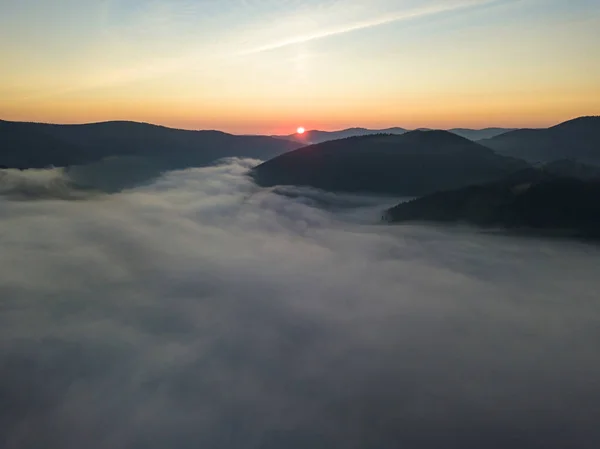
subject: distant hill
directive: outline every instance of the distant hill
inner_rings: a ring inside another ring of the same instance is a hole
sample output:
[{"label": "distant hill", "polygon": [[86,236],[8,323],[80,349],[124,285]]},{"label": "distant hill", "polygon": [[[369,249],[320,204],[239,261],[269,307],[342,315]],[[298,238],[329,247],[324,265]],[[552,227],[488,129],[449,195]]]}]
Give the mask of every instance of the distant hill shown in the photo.
[{"label": "distant hill", "polygon": [[[392,127],[394,128],[379,129],[357,128],[350,128],[338,131],[326,131],[314,130],[306,131],[303,135],[294,134],[283,136],[273,136],[299,142],[306,144],[316,144],[328,141],[351,137],[379,134],[389,134],[400,135],[410,131],[400,127]],[[471,140],[475,141],[496,136],[503,133],[514,130],[515,129],[501,128],[469,129],[462,128],[455,128],[448,131]],[[428,128],[420,128],[421,131],[427,130],[428,131],[433,130]]]},{"label": "distant hill", "polygon": [[139,157],[150,158],[166,168],[181,168],[208,164],[218,159],[231,156],[267,159],[302,146],[301,144],[265,136],[237,136],[215,131],[192,131],[175,129],[143,123],[129,122],[108,122],[79,125],[59,125],[0,121],[0,166],[15,168],[41,168],[49,166],[67,166],[91,163],[112,157]]},{"label": "distant hill", "polygon": [[591,165],[569,159],[564,159],[558,160],[543,165],[539,168],[544,171],[551,174],[563,177],[571,177],[583,180],[589,180],[600,179],[600,166]]},{"label": "distant hill", "polygon": [[449,189],[500,178],[514,171],[529,166],[524,161],[497,155],[491,150],[474,142],[446,131],[414,131],[399,135],[374,135],[348,138],[309,146],[281,155],[264,163],[253,169],[252,176],[258,184],[263,186],[286,185],[304,185],[332,191],[367,192],[382,194],[415,196],[443,189]]},{"label": "distant hill", "polygon": [[505,133],[510,132],[516,130],[513,128],[489,128],[479,129],[457,128],[447,130],[462,137],[464,137],[470,140],[477,141],[494,137]]},{"label": "distant hill", "polygon": [[590,238],[600,238],[600,178],[586,180],[555,175],[546,170],[526,169],[500,181],[481,185],[475,185],[459,189],[433,193],[411,201],[400,204],[384,212],[384,220],[391,222],[424,221],[441,222],[462,222],[484,227],[499,227],[511,230],[525,230],[543,233],[557,233]]},{"label": "distant hill", "polygon": [[81,148],[54,135],[45,132],[43,126],[0,121],[0,168],[40,168],[52,165],[61,166],[67,165],[75,160],[84,160],[88,158],[85,149]]},{"label": "distant hill", "polygon": [[571,159],[590,164],[600,165],[600,117],[581,117],[546,129],[526,129],[518,130],[499,135],[493,138],[481,140],[480,143],[493,149],[499,153],[504,155],[521,158],[533,163],[540,163],[549,162],[560,159]]},{"label": "distant hill", "polygon": [[307,131],[303,134],[294,134],[282,136],[273,136],[275,137],[302,143],[305,145],[312,144],[316,144],[332,140],[344,139],[344,138],[378,134],[395,134],[399,135],[408,131],[405,129],[397,127],[378,130],[363,128],[350,128],[338,131],[329,131],[311,130]]}]

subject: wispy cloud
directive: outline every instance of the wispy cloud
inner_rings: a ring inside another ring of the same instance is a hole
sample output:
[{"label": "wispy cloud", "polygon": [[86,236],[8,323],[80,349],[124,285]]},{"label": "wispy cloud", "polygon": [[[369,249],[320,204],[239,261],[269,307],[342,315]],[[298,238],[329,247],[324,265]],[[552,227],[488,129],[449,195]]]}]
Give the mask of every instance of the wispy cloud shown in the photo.
[{"label": "wispy cloud", "polygon": [[458,2],[449,1],[423,8],[406,11],[398,11],[385,15],[360,21],[349,23],[308,34],[295,36],[244,51],[244,55],[264,52],[279,49],[288,46],[326,38],[351,32],[375,27],[397,22],[410,20],[427,16],[495,2],[499,0],[467,0]]}]

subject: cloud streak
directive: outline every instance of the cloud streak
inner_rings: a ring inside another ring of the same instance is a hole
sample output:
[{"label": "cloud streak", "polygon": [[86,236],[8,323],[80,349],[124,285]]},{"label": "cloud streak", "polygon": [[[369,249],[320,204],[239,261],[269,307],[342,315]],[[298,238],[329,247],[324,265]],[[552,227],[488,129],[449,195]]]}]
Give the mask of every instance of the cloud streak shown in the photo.
[{"label": "cloud streak", "polygon": [[469,0],[460,2],[445,2],[441,4],[409,11],[401,11],[370,19],[346,24],[309,34],[296,36],[245,51],[241,54],[252,54],[270,51],[280,49],[289,46],[327,38],[335,36],[385,25],[396,22],[406,21],[442,13],[495,2],[496,0]]}]

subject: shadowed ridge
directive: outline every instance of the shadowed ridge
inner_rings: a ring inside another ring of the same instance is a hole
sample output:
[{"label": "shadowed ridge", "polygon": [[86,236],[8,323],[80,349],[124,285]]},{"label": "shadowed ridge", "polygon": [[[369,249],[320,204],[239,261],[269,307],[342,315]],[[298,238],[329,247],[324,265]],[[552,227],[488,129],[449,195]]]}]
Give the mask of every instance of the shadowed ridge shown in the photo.
[{"label": "shadowed ridge", "polygon": [[557,176],[568,177],[572,177],[583,180],[589,180],[600,179],[600,167],[583,163],[569,159],[563,159],[551,162],[542,166],[541,169],[546,172]]},{"label": "shadowed ridge", "polygon": [[73,143],[65,141],[54,135],[42,126],[23,122],[12,122],[0,120],[0,167],[21,169],[34,168],[43,168],[51,166],[64,166],[76,163],[82,163],[89,159],[89,155],[85,149]]},{"label": "shadowed ridge", "polygon": [[[38,125],[63,128],[68,129],[100,129],[116,131],[116,130],[129,131],[134,130],[174,132],[179,133],[210,133],[222,135],[235,136],[232,134],[217,130],[194,130],[177,128],[145,122],[129,121],[122,121],[116,120],[114,121],[106,121],[78,124],[49,124],[37,123]],[[254,137],[264,137],[262,136],[251,136]]]},{"label": "shadowed ridge", "polygon": [[262,136],[237,136],[218,131],[205,131],[183,130],[145,123],[125,121],[114,121],[83,124],[61,125],[2,121],[0,125],[0,129],[2,145],[0,149],[0,165],[15,168],[42,168],[50,165],[57,166],[77,165],[97,162],[107,158],[118,157],[133,157],[152,158],[154,166],[160,167],[165,170],[206,165],[224,157],[242,157],[260,159],[266,159],[299,147],[299,143]]},{"label": "shadowed ridge", "polygon": [[562,130],[598,130],[600,127],[600,116],[583,116],[581,117],[575,118],[561,123],[553,126],[547,129]]},{"label": "shadowed ridge", "polygon": [[352,137],[357,137],[382,134],[401,134],[407,131],[405,129],[397,127],[380,130],[369,129],[360,127],[354,127],[336,131],[307,130],[303,135],[294,134],[282,136],[272,136],[275,137],[290,140],[306,144],[315,144]]},{"label": "shadowed ridge", "polygon": [[[274,137],[296,141],[306,144],[317,144],[332,140],[336,140],[349,137],[379,134],[390,134],[399,135],[412,131],[399,127],[391,127],[383,129],[371,129],[360,127],[353,127],[337,131],[325,131],[314,129],[308,130],[302,135],[295,134],[272,136]],[[490,128],[480,129],[457,128],[445,130],[474,141],[477,141],[486,138],[490,138],[509,131],[514,130],[507,128]],[[434,129],[426,128],[419,128],[414,131],[431,131]]]},{"label": "shadowed ridge", "polygon": [[533,163],[544,163],[560,159],[572,159],[589,164],[600,165],[600,116],[588,116],[567,121],[546,129],[522,129],[499,135],[493,138],[479,141],[483,144],[504,155],[522,158]]},{"label": "shadowed ridge", "polygon": [[[32,121],[9,121],[0,119],[0,123],[10,124],[16,126],[26,126],[35,125],[41,127],[52,128],[79,129],[87,128],[89,129],[94,128],[98,129],[105,128],[117,128],[132,129],[136,128],[141,129],[159,129],[180,132],[212,132],[227,135],[235,135],[218,130],[195,130],[179,128],[145,122],[125,120],[113,120],[84,123],[48,123]],[[265,136],[254,136],[257,137],[267,137]]]},{"label": "shadowed ridge", "polygon": [[446,130],[416,130],[405,133],[402,137],[406,142],[421,143],[429,145],[463,145],[466,147],[473,143],[471,140]]},{"label": "shadowed ridge", "polygon": [[477,141],[488,138],[492,138],[498,135],[504,134],[504,133],[516,130],[516,128],[505,128],[489,127],[487,128],[480,129],[458,128],[454,128],[447,130],[453,133],[469,139],[475,141]]},{"label": "shadowed ridge", "polygon": [[470,186],[455,190],[441,191],[399,204],[385,211],[383,220],[395,223],[417,221],[450,223],[457,222],[467,223],[483,227],[493,227],[511,230],[524,230],[541,234],[566,235],[596,239],[600,238],[600,204],[597,200],[600,196],[600,178],[576,177],[565,177],[560,173],[554,172],[558,165],[540,169],[528,169],[512,175],[498,182]]},{"label": "shadowed ridge", "polygon": [[414,131],[399,135],[384,134],[352,137],[308,146],[284,154],[255,167],[251,173],[258,185],[271,186],[282,184],[308,186],[334,191],[366,192],[393,195],[417,195],[445,188],[464,186],[471,183],[492,180],[527,166],[525,162],[497,155],[491,149],[446,131]]}]

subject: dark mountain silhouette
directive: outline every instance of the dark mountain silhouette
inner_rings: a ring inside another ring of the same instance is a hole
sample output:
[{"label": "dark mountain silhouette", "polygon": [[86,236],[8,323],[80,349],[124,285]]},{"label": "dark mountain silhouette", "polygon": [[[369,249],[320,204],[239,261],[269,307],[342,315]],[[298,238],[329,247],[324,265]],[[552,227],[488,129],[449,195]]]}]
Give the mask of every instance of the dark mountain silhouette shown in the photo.
[{"label": "dark mountain silhouette", "polygon": [[540,168],[544,171],[551,174],[563,177],[571,177],[583,180],[587,180],[600,179],[600,166],[591,165],[569,159],[562,159],[545,164]]},{"label": "dark mountain silhouette", "polygon": [[[390,134],[399,135],[408,132],[409,130],[397,127],[382,129],[352,128],[337,131],[326,131],[314,130],[306,131],[303,135],[294,134],[283,136],[274,136],[274,137],[286,139],[299,142],[306,144],[316,144],[332,140],[336,140],[349,137],[380,134]],[[455,128],[448,131],[471,140],[475,141],[496,136],[503,133],[514,130],[513,129],[503,128],[467,129],[465,128]],[[420,128],[419,131],[430,131],[433,129],[425,128]]]},{"label": "dark mountain silhouette", "polygon": [[28,124],[0,121],[0,165],[4,168],[38,168],[52,165],[61,166],[67,165],[75,160],[86,159],[85,150],[71,143],[66,142],[55,136],[44,132],[42,127]]},{"label": "dark mountain silhouette", "polygon": [[454,190],[438,192],[398,205],[386,211],[383,218],[390,222],[426,221],[439,222],[462,222],[484,227],[499,227],[511,230],[527,230],[545,234],[558,232],[568,235],[590,238],[600,238],[600,178],[586,179],[559,176],[547,170],[530,168],[516,173],[500,181],[481,185],[476,185]]},{"label": "dark mountain silhouette", "polygon": [[397,127],[379,130],[363,128],[350,128],[338,131],[330,131],[310,130],[301,135],[299,134],[294,134],[283,136],[273,136],[302,143],[305,145],[312,144],[316,144],[328,141],[367,135],[382,134],[402,134],[408,131],[405,129]]},{"label": "dark mountain silhouette", "polygon": [[[471,140],[476,141],[488,138],[491,138],[504,133],[515,130],[514,128],[487,128],[481,129],[459,128],[454,128],[446,130],[452,133]],[[430,131],[435,130],[430,128],[419,128],[416,130],[423,131]]]},{"label": "dark mountain silhouette", "polygon": [[0,121],[0,165],[12,168],[41,168],[49,166],[64,166],[85,164],[111,157],[139,157],[150,158],[166,169],[205,165],[221,158],[233,156],[266,159],[299,147],[299,143],[292,142],[265,136],[237,136],[217,131],[192,131],[175,129],[143,123],[129,122],[108,122],[79,125],[59,125]]},{"label": "dark mountain silhouette", "polygon": [[412,196],[501,178],[509,173],[527,166],[524,161],[497,155],[491,150],[476,143],[446,131],[414,131],[399,135],[374,135],[348,138],[309,146],[281,155],[256,167],[251,174],[258,184],[263,186],[286,185],[304,185],[332,191],[365,192],[383,194]]},{"label": "dark mountain silhouette", "polygon": [[484,139],[490,138],[515,130],[514,128],[489,128],[479,129],[457,128],[447,130],[462,137],[464,137],[470,140],[477,141]]},{"label": "dark mountain silhouette", "polygon": [[567,158],[590,164],[600,165],[600,117],[582,117],[545,129],[523,129],[502,134],[493,138],[478,142],[493,149],[499,153],[504,155],[521,158],[533,163],[542,163]]}]

